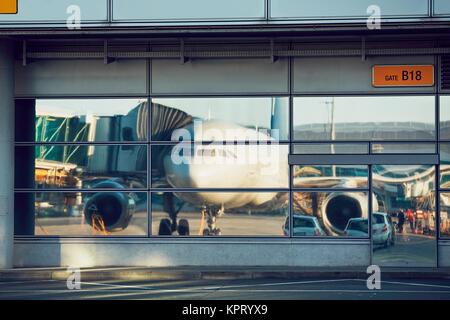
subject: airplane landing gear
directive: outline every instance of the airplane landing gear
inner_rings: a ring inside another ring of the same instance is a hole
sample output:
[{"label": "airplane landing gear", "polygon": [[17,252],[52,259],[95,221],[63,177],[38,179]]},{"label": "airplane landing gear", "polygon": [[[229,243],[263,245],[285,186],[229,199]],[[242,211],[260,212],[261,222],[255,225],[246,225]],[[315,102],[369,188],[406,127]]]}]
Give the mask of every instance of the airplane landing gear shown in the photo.
[{"label": "airplane landing gear", "polygon": [[188,220],[184,219],[182,219],[176,224],[172,223],[171,220],[166,218],[167,219],[161,219],[159,226],[159,228],[158,235],[163,236],[168,236],[172,235],[174,231],[177,231],[180,236],[189,236],[190,234],[190,229]]},{"label": "airplane landing gear", "polygon": [[182,236],[188,236],[190,235],[190,231],[189,224],[188,220],[184,219],[180,219],[179,221],[177,230],[179,235]]},{"label": "airplane landing gear", "polygon": [[209,210],[205,210],[207,213],[207,220],[208,228],[203,229],[203,236],[220,236],[221,234],[221,229],[217,228],[216,224],[217,218],[221,216],[223,213],[223,208],[219,210],[217,210],[210,208]]},{"label": "airplane landing gear", "polygon": [[171,219],[161,219],[160,221],[158,235],[163,236],[167,236],[172,235],[172,224],[170,220]]},{"label": "airplane landing gear", "polygon": [[169,236],[173,234],[176,230],[180,236],[189,236],[190,234],[189,222],[185,219],[180,219],[177,223],[177,216],[183,205],[182,205],[177,209],[175,208],[174,199],[174,195],[171,193],[164,193],[164,199],[163,197],[164,205],[164,210],[169,214],[169,218],[161,219],[159,227],[158,235],[163,236]]}]

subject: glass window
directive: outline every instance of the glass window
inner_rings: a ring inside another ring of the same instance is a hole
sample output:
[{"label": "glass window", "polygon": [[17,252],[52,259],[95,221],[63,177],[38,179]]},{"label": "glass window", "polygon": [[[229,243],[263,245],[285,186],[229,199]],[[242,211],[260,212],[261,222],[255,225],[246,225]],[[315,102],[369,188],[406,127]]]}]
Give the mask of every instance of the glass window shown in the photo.
[{"label": "glass window", "polygon": [[436,154],[436,145],[433,143],[411,143],[405,144],[407,143],[372,143],[372,153],[398,154],[405,154],[407,153],[412,154],[416,153],[417,154]]},{"label": "glass window", "polygon": [[45,99],[36,99],[36,105],[35,126],[36,130],[35,135],[35,141],[40,142],[98,142],[121,141],[147,141],[148,114],[148,104],[146,99],[57,99],[53,100]]},{"label": "glass window", "polygon": [[419,267],[432,267],[436,265],[435,190],[434,186],[435,172],[435,167],[431,165],[378,165],[372,167],[373,184],[373,195],[375,199],[373,209],[372,229],[373,253],[373,263],[382,266],[400,267],[404,266]]},{"label": "glass window", "polygon": [[357,144],[352,144],[338,143],[332,144],[324,143],[320,144],[314,143],[306,143],[302,144],[294,144],[293,150],[294,154],[368,154],[368,144],[361,143]]},{"label": "glass window", "polygon": [[[355,222],[364,224],[368,217],[368,192],[347,192],[337,191],[335,192],[293,192],[293,200],[294,219],[294,228],[293,232],[294,236],[329,236],[368,237],[367,230],[359,230],[352,227]],[[314,228],[296,227],[295,226],[310,223],[314,224]],[[301,221],[306,220],[306,222]]]},{"label": "glass window", "polygon": [[253,98],[152,98],[152,141],[177,141],[181,140],[202,141],[244,141],[289,140],[289,99],[285,97],[257,97]]},{"label": "glass window", "polygon": [[96,188],[147,188],[147,145],[37,145],[35,146],[16,146],[16,155],[33,156],[33,149],[35,161],[28,164],[34,168],[34,185],[26,185],[30,178],[25,176],[33,173],[29,170],[24,170],[23,166],[16,168],[16,188],[40,188],[44,189],[69,188],[87,189]]},{"label": "glass window", "polygon": [[213,144],[182,143],[175,145],[152,145],[152,187],[191,188],[289,188],[288,159],[289,145],[271,144]]},{"label": "glass window", "polygon": [[435,96],[366,96],[364,97],[295,97],[294,102],[294,139],[299,140],[433,140],[435,136]]},{"label": "glass window", "polygon": [[449,238],[450,236],[450,193],[446,192],[441,192],[440,195],[440,236],[442,237]]},{"label": "glass window", "polygon": [[[16,193],[16,204],[19,200],[22,206],[27,205],[28,208],[33,208],[34,202],[34,215],[23,212],[17,213],[22,216],[15,222],[21,226],[16,227],[16,234],[21,235],[52,236],[144,236],[148,234],[147,192],[113,192],[86,193],[81,192],[73,193],[50,192],[28,193]],[[17,230],[28,229],[35,234],[25,234]]]},{"label": "glass window", "polygon": [[348,165],[325,165],[303,166],[295,165],[292,170],[293,178],[293,187],[298,188],[368,188],[368,167],[363,165],[354,166]]},{"label": "glass window", "polygon": [[285,223],[288,216],[289,201],[287,192],[179,192],[175,193],[168,192],[152,193],[152,235],[157,236],[283,236],[289,235],[289,231]]},{"label": "glass window", "polygon": [[450,96],[440,96],[440,115],[439,113],[440,121],[440,139],[444,139],[446,140],[450,139]]}]

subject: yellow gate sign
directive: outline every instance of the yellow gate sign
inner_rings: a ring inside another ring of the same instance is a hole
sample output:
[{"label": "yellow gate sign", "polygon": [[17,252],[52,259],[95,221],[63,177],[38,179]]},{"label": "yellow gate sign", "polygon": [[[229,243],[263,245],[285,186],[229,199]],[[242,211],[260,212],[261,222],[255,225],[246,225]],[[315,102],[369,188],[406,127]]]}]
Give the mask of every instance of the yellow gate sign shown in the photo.
[{"label": "yellow gate sign", "polygon": [[0,0],[0,14],[16,14],[18,10],[18,3],[17,5],[18,0]]},{"label": "yellow gate sign", "polygon": [[434,86],[434,65],[374,65],[372,69],[372,85],[375,87],[419,87]]}]

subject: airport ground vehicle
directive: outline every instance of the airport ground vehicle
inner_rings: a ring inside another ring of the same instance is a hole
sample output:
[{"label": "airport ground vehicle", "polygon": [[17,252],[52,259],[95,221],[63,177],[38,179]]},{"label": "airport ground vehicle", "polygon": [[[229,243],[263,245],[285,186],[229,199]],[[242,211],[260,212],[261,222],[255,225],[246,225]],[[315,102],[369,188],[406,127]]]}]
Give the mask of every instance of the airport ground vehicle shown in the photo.
[{"label": "airport ground vehicle", "polygon": [[[326,234],[321,227],[317,218],[312,216],[300,215],[293,215],[293,236],[325,236]],[[283,230],[285,235],[289,235],[289,218],[287,218]]]}]

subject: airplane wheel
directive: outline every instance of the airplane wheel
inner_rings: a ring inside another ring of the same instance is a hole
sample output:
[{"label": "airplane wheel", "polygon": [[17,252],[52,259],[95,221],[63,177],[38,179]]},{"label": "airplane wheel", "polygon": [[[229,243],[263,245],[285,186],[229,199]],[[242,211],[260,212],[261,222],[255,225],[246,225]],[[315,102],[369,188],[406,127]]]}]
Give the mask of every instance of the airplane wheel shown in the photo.
[{"label": "airplane wheel", "polygon": [[209,236],[210,234],[209,230],[208,229],[204,229],[203,232],[203,236]]},{"label": "airplane wheel", "polygon": [[170,235],[172,234],[171,225],[171,221],[168,219],[162,219],[160,222],[158,235],[165,236]]},{"label": "airplane wheel", "polygon": [[188,220],[184,219],[180,219],[178,225],[178,232],[180,236],[188,236],[190,235],[190,231],[189,224]]}]

